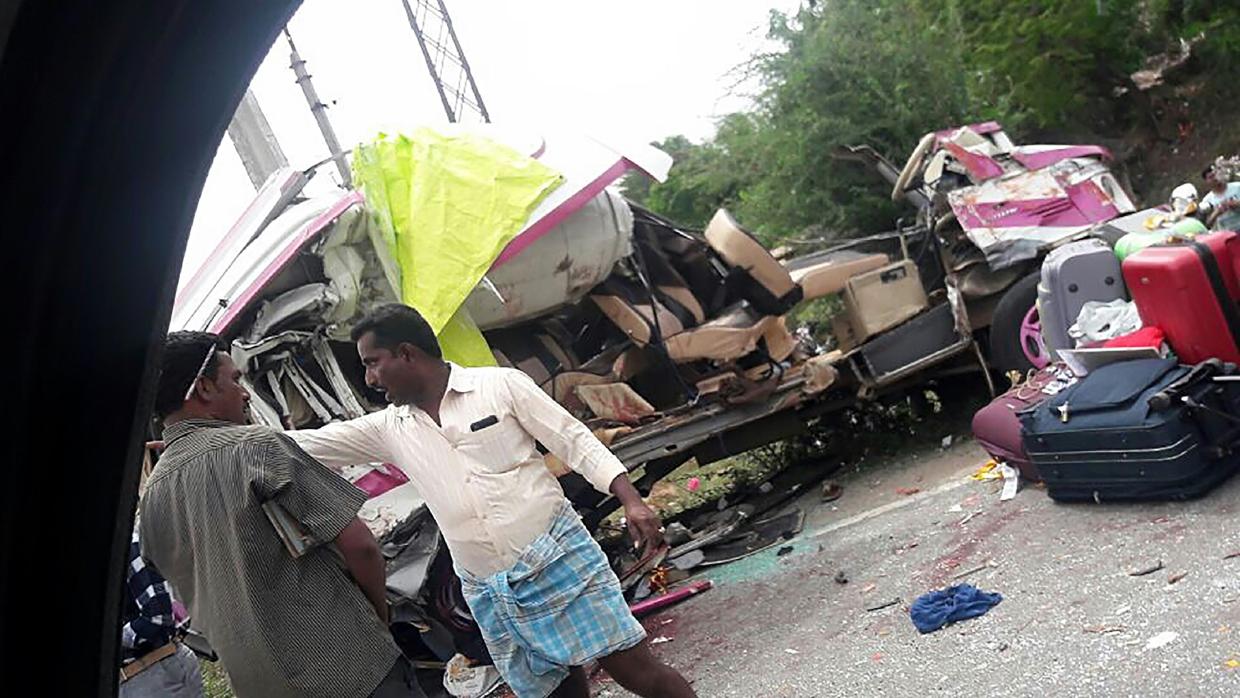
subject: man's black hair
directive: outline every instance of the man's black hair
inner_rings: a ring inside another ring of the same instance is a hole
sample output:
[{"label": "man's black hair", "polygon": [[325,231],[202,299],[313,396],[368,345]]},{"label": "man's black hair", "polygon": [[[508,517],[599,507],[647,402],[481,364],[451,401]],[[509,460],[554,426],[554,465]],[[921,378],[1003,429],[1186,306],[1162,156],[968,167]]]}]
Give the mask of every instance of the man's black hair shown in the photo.
[{"label": "man's black hair", "polygon": [[352,329],[350,335],[355,342],[368,333],[373,333],[375,345],[395,352],[401,343],[408,343],[418,348],[431,357],[442,358],[442,352],[434,333],[429,324],[417,310],[406,305],[393,303],[378,306],[370,310]]},{"label": "man's black hair", "polygon": [[1203,170],[1201,174],[1202,179],[1208,179],[1214,172],[1214,166],[1210,165]]},{"label": "man's black hair", "polygon": [[217,375],[220,362],[218,352],[227,350],[226,346],[217,335],[205,332],[187,331],[171,332],[166,338],[154,408],[155,415],[161,420],[181,407],[192,382],[206,360],[202,375],[214,379]]}]

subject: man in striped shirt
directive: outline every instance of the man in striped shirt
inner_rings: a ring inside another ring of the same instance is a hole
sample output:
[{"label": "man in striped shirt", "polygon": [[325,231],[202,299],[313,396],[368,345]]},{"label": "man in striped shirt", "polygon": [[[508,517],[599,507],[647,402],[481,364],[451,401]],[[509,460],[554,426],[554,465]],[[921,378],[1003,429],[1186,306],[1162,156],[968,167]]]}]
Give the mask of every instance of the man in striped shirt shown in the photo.
[{"label": "man in striped shirt", "polygon": [[[246,426],[249,395],[239,382],[240,373],[214,334],[180,331],[167,337],[155,413],[163,421],[166,450],[150,476],[141,505],[140,530],[144,556],[169,580],[187,606],[194,626],[204,633],[218,653],[238,696],[343,698],[373,696],[423,696],[414,679],[412,668],[394,643],[387,625],[384,561],[371,532],[356,516],[366,495],[310,457],[285,436],[262,426]],[[288,543],[277,531],[273,520],[292,521],[298,546]]]}]

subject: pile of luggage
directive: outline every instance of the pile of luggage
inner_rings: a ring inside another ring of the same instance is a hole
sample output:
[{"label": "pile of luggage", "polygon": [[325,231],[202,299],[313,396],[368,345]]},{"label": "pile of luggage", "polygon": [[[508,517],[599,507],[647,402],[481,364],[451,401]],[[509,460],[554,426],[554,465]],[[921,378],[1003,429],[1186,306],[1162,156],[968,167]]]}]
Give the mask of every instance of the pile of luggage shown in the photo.
[{"label": "pile of luggage", "polygon": [[984,407],[974,416],[973,431],[981,446],[997,460],[1018,469],[1023,479],[1045,482],[1048,494],[1058,501],[1095,501],[1185,499],[1205,494],[1240,468],[1240,236],[1232,232],[1214,232],[1118,252],[1098,238],[1074,242],[1052,251],[1044,261],[1037,295],[1042,336],[1054,359]]}]

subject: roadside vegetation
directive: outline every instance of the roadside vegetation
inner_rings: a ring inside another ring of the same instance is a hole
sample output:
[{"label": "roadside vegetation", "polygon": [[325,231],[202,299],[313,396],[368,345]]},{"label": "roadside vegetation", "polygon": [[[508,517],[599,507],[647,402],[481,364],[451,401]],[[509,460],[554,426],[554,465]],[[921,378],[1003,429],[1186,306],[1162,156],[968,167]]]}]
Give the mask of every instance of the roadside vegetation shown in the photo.
[{"label": "roadside vegetation", "polygon": [[[966,123],[997,119],[1018,142],[1081,142],[1108,145],[1141,200],[1161,202],[1175,183],[1198,180],[1198,172],[1217,155],[1240,152],[1240,124],[1233,116],[1240,90],[1240,5],[1226,0],[1048,0],[1031,4],[988,0],[808,0],[796,14],[772,12],[768,34],[776,48],[737,67],[739,83],[756,86],[752,109],[721,117],[715,137],[699,144],[674,134],[657,143],[675,157],[676,165],[664,185],[633,177],[625,184],[628,195],[651,209],[685,225],[702,227],[718,206],[726,206],[769,245],[814,243],[890,230],[898,217],[911,215],[889,200],[889,187],[860,165],[831,158],[832,149],[849,144],[869,144],[900,166],[924,133]],[[1190,61],[1168,71],[1159,86],[1139,90],[1132,73],[1158,65],[1160,54],[1177,54],[1182,41],[1193,42]]]}]

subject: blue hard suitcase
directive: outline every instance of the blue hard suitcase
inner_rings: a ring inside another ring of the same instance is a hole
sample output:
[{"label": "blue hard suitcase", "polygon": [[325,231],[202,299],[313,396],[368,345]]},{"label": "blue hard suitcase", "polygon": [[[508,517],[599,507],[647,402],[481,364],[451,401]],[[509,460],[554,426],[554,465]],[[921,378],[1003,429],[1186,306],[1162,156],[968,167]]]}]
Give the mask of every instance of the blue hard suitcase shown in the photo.
[{"label": "blue hard suitcase", "polygon": [[1060,501],[1174,500],[1200,497],[1232,475],[1240,465],[1240,417],[1240,383],[1229,381],[1236,366],[1215,360],[1192,367],[1178,365],[1174,359],[1144,359],[1110,364],[1097,369],[1063,392],[1021,413],[1022,438],[1029,457],[1043,477],[1050,497]]}]

